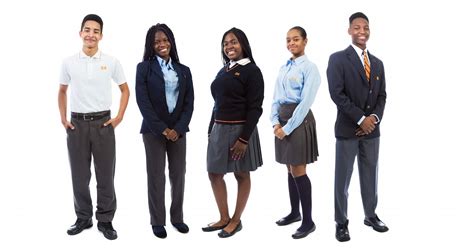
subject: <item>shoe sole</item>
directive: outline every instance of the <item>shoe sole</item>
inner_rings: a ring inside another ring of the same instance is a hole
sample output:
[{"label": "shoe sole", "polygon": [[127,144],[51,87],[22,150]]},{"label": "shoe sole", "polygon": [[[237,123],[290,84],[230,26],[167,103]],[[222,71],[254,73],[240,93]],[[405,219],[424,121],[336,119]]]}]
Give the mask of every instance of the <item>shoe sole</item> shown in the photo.
[{"label": "shoe sole", "polygon": [[82,232],[83,230],[91,228],[93,225],[94,224],[91,224],[85,227],[80,231],[76,233],[70,233],[68,229],[67,234],[72,236],[75,235],[76,235]]},{"label": "shoe sole", "polygon": [[364,224],[368,226],[374,228],[372,229],[378,232],[387,232],[389,229],[387,227],[384,229],[378,229],[372,225],[369,221],[364,220]]}]

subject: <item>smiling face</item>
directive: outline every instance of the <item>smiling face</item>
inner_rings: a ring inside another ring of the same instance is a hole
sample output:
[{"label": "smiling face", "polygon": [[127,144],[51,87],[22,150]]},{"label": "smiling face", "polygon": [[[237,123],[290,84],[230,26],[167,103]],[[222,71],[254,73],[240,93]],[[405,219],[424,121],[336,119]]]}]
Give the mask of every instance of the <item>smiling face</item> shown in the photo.
[{"label": "smiling face", "polygon": [[299,30],[295,29],[292,29],[288,31],[286,39],[287,48],[292,54],[294,59],[305,54],[304,53],[305,47],[307,43],[307,39],[303,39],[303,38]]},{"label": "smiling face", "polygon": [[239,41],[238,40],[234,33],[231,32],[226,35],[223,42],[222,47],[223,45],[223,51],[227,58],[234,61],[237,61],[243,58],[242,48]]},{"label": "smiling face", "polygon": [[89,49],[94,49],[98,48],[98,44],[99,42],[102,38],[101,27],[99,23],[95,21],[90,20],[85,22],[83,27],[81,31],[79,32],[80,36],[83,41],[83,47]]},{"label": "smiling face", "polygon": [[159,31],[155,33],[154,48],[155,54],[159,56],[162,60],[168,61],[170,57],[171,44],[168,38],[164,32],[163,31]]},{"label": "smiling face", "polygon": [[363,50],[365,50],[367,41],[369,40],[370,35],[370,31],[369,24],[367,20],[363,18],[357,18],[352,21],[348,30],[349,35],[351,35],[352,39],[352,43]]}]

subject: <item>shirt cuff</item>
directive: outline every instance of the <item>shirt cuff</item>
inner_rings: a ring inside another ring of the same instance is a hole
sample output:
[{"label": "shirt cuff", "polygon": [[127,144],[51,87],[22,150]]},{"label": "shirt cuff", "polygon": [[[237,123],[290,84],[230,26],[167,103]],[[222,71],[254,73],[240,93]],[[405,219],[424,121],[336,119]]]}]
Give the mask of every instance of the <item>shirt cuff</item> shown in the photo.
[{"label": "shirt cuff", "polygon": [[356,123],[359,125],[363,122],[366,117],[364,116],[360,117],[362,118]]},{"label": "shirt cuff", "polygon": [[380,121],[379,117],[375,114],[372,114],[370,115],[375,117],[377,121],[376,123],[377,125]]}]

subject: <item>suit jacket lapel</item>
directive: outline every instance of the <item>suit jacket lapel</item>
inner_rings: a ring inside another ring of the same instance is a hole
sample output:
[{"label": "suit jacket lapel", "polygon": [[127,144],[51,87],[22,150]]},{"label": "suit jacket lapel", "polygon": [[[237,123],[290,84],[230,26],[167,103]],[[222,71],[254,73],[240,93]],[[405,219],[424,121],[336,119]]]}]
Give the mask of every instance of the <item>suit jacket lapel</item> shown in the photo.
[{"label": "suit jacket lapel", "polygon": [[359,73],[359,74],[361,77],[367,84],[368,85],[369,83],[366,76],[365,71],[365,70],[360,59],[358,55],[352,46],[349,46],[346,50],[346,54],[351,62]]}]

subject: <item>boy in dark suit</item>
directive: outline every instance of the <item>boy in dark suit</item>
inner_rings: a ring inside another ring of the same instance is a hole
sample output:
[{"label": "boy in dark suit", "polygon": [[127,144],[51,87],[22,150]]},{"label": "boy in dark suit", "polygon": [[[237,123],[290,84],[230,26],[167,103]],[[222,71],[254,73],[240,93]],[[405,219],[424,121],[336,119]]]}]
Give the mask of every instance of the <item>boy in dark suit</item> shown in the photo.
[{"label": "boy in dark suit", "polygon": [[336,147],[335,176],[335,207],[336,239],[342,242],[350,240],[348,228],[347,207],[347,196],[355,158],[357,155],[359,172],[361,192],[365,216],[364,224],[372,227],[375,231],[382,232],[388,231],[388,227],[379,219],[375,212],[377,204],[377,179],[380,130],[379,126],[382,119],[386,100],[384,67],[382,61],[368,52],[366,45],[370,35],[369,21],[367,16],[360,11],[350,16],[348,33],[352,38],[352,44],[344,50],[331,55],[328,63],[327,76],[331,98],[337,106],[337,117],[335,125]]}]

